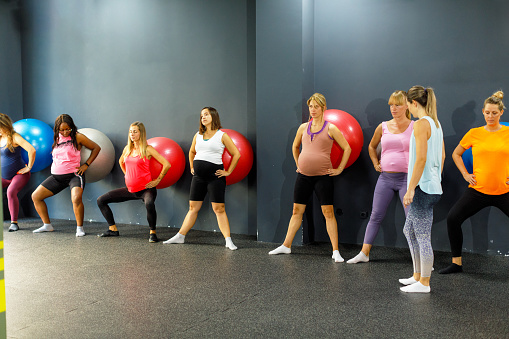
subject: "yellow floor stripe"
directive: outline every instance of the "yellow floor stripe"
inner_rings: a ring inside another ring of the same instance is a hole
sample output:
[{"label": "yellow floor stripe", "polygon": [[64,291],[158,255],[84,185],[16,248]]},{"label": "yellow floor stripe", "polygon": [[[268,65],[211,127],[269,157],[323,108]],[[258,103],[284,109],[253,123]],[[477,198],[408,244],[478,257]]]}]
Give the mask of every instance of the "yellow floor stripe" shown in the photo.
[{"label": "yellow floor stripe", "polygon": [[0,313],[6,311],[6,307],[5,292],[5,282],[3,278],[1,281],[0,279]]}]

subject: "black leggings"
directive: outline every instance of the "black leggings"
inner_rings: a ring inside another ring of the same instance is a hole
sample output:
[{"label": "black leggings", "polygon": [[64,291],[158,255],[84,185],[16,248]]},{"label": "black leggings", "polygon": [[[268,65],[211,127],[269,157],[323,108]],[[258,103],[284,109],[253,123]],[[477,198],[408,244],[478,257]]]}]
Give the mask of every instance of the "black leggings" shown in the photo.
[{"label": "black leggings", "polygon": [[115,222],[112,211],[108,205],[110,203],[118,203],[131,200],[135,200],[142,199],[147,210],[147,219],[149,224],[150,230],[155,230],[156,228],[157,215],[155,207],[155,202],[157,195],[157,190],[155,187],[132,193],[125,187],[123,188],[115,189],[101,196],[97,200],[97,204],[107,222],[110,226],[115,225]]},{"label": "black leggings", "polygon": [[509,192],[501,195],[490,195],[484,194],[472,188],[468,188],[463,195],[456,203],[448,213],[447,220],[448,233],[453,257],[460,257],[462,253],[463,236],[461,227],[463,222],[470,217],[477,213],[482,209],[486,207],[493,206],[498,208],[509,217]]}]

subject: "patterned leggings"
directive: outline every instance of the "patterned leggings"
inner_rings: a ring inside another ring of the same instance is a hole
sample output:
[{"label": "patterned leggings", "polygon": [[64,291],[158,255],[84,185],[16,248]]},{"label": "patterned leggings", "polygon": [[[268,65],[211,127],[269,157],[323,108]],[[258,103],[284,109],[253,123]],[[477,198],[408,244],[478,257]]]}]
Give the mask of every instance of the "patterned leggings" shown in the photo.
[{"label": "patterned leggings", "polygon": [[415,190],[414,198],[409,210],[403,231],[407,239],[411,254],[414,268],[414,273],[420,273],[422,277],[430,277],[432,269],[434,256],[431,244],[431,231],[433,220],[433,207],[440,199],[441,195],[437,194],[430,194],[424,193],[418,186]]}]

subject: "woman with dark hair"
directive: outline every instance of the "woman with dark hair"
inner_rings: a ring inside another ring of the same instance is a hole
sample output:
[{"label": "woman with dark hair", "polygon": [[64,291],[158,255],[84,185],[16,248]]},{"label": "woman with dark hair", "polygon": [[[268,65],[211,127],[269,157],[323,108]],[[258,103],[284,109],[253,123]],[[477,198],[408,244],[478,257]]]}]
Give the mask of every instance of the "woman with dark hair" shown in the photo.
[{"label": "woman with dark hair", "polygon": [[[502,125],[500,120],[505,108],[503,101],[503,91],[498,91],[485,100],[482,112],[486,122],[485,126],[471,129],[462,139],[454,151],[452,157],[457,167],[460,171],[464,179],[469,185],[463,195],[450,210],[447,219],[448,232],[452,254],[452,264],[438,272],[442,274],[458,273],[463,271],[462,262],[462,250],[463,238],[461,226],[464,221],[486,207],[495,206],[509,217],[509,151],[508,147],[509,141],[509,127]],[[472,148],[473,166],[473,173],[468,173],[461,155],[469,148]]]},{"label": "woman with dark hair", "polygon": [[[327,108],[325,97],[319,93],[315,93],[307,101],[310,117],[310,121],[299,125],[292,147],[292,151],[296,165],[297,178],[295,182],[293,212],[289,224],[286,237],[283,244],[268,253],[272,255],[283,254],[290,254],[293,240],[301,225],[306,206],[314,191],[318,198],[326,223],[326,227],[331,243],[333,251],[332,258],[336,262],[344,262],[339,251],[339,245],[337,223],[335,216],[333,203],[334,195],[334,184],[333,177],[342,173],[351,154],[351,148],[340,130],[334,125],[325,120],[324,113]],[[335,140],[343,150],[343,155],[338,168],[333,168],[330,157],[330,152]]]},{"label": "woman with dark hair", "polygon": [[[392,116],[391,120],[382,122],[376,129],[368,148],[371,160],[376,171],[381,173],[380,174],[376,184],[373,198],[372,213],[366,229],[362,249],[356,256],[346,262],[350,264],[368,262],[372,245],[384,218],[388,207],[395,194],[398,194],[402,204],[407,187],[407,177],[409,153],[409,144],[414,122],[410,118],[410,113],[407,106],[407,99],[405,91],[395,91],[390,97],[388,102]],[[381,144],[382,149],[380,159],[378,158],[377,147]],[[405,208],[405,215],[409,210]]]},{"label": "woman with dark hair", "polygon": [[[224,132],[220,130],[222,126],[220,120],[219,115],[216,109],[212,107],[204,107],[200,114],[200,123],[199,132],[195,134],[189,153],[189,159],[191,170],[193,176],[191,184],[189,204],[189,210],[178,233],[175,236],[164,242],[164,244],[179,244],[184,243],[186,235],[194,225],[196,221],[198,213],[208,192],[214,213],[216,214],[218,225],[224,237],[226,242],[225,246],[231,250],[236,250],[237,248],[231,240],[229,223],[225,209],[225,199],[226,177],[232,173],[236,166],[240,158],[240,153],[230,137]],[[232,158],[228,171],[224,170],[222,159],[225,146]]]},{"label": "woman with dark hair", "polygon": [[404,207],[410,206],[403,231],[407,239],[413,262],[413,276],[406,279],[399,279],[400,283],[407,286],[401,287],[402,292],[417,293],[430,293],[430,277],[433,266],[433,250],[431,244],[431,231],[433,220],[433,207],[440,199],[442,193],[441,180],[441,175],[445,158],[445,151],[442,128],[437,118],[436,101],[433,89],[420,86],[414,86],[407,93],[407,102],[410,113],[419,120],[415,122],[410,141],[410,149],[408,170],[409,176],[406,193],[403,199]]},{"label": "woman with dark hair", "polygon": [[[149,242],[154,243],[159,241],[156,234],[156,225],[157,217],[155,205],[155,201],[157,196],[157,191],[156,187],[164,177],[171,166],[169,162],[162,156],[157,151],[153,146],[147,144],[146,131],[143,123],[137,121],[130,125],[129,132],[128,141],[119,160],[120,166],[125,175],[125,179],[126,187],[113,190],[101,196],[97,199],[97,203],[110,228],[98,237],[110,237],[119,236],[119,232],[116,225],[112,212],[108,204],[113,203],[118,203],[133,200],[143,200],[147,211],[147,218],[150,230],[149,238]],[[150,160],[152,157],[162,165],[161,171],[158,177],[153,181],[150,170]]]},{"label": "woman with dark hair", "polygon": [[[44,225],[33,231],[34,233],[49,232],[54,230],[49,217],[46,203],[43,201],[47,198],[57,194],[67,187],[71,188],[71,198],[77,225],[76,236],[79,237],[86,235],[83,229],[84,209],[82,198],[83,191],[85,184],[85,178],[84,173],[100,152],[101,147],[82,134],[77,132],[77,128],[72,118],[66,114],[62,114],[55,120],[54,129],[54,142],[52,146],[52,150],[53,162],[51,168],[51,176],[42,182],[32,194],[32,200],[37,211],[43,222]],[[91,154],[85,163],[81,164],[81,156],[80,151],[82,146],[91,150]]]},{"label": "woman with dark hair", "polygon": [[[28,182],[31,175],[30,171],[32,168],[35,160],[36,152],[35,148],[23,138],[20,134],[16,133],[12,125],[12,120],[6,114],[0,113],[0,144],[2,179],[2,187],[7,189],[7,196],[9,212],[11,217],[11,223],[8,232],[19,231],[18,220],[19,204],[18,193]],[[21,148],[28,152],[28,164],[25,164],[21,156]]]}]

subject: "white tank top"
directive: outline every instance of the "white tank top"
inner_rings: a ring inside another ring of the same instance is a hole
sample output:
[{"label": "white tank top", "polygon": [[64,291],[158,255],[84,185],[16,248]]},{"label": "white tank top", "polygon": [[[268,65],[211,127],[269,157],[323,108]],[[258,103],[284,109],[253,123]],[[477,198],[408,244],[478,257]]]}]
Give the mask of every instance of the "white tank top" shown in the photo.
[{"label": "white tank top", "polygon": [[222,160],[222,156],[224,151],[225,146],[222,142],[222,137],[224,133],[219,129],[210,139],[206,140],[203,139],[203,136],[198,133],[196,135],[196,141],[195,146],[196,154],[194,160],[198,160],[207,161],[219,165],[223,164]]}]

